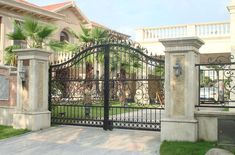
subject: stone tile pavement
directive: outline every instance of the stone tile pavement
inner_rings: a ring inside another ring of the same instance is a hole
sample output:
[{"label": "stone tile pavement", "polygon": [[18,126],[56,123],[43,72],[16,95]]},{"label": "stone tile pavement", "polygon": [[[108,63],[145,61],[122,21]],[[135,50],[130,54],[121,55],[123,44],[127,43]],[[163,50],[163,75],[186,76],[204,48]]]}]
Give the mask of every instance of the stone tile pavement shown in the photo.
[{"label": "stone tile pavement", "polygon": [[157,155],[160,147],[160,132],[129,130],[115,129],[112,131],[105,131],[101,128],[86,127],[70,126],[60,126],[56,127],[52,127],[52,128],[36,132],[34,132],[20,136],[0,141],[0,155]]}]

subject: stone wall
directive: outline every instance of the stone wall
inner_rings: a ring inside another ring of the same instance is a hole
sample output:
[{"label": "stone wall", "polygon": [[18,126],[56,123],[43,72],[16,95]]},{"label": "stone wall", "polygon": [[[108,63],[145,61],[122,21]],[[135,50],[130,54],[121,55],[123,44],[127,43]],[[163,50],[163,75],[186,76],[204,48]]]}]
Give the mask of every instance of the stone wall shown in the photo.
[{"label": "stone wall", "polygon": [[13,119],[13,113],[15,112],[16,100],[16,93],[17,85],[16,87],[17,79],[17,72],[15,67],[5,66],[0,66],[0,124],[3,125],[12,125]]},{"label": "stone wall", "polygon": [[219,111],[208,111],[204,110],[206,111],[196,111],[195,113],[195,117],[198,121],[198,136],[199,140],[212,141],[217,141],[218,139],[218,118],[221,117],[235,117],[235,112]]}]

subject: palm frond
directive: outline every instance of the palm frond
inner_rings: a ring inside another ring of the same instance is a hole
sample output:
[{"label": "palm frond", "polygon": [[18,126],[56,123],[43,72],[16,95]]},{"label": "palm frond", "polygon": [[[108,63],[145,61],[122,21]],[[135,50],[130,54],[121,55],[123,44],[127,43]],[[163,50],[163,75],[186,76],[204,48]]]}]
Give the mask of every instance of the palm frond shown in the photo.
[{"label": "palm frond", "polygon": [[13,54],[15,49],[19,49],[21,47],[18,45],[12,45],[7,47],[6,46],[5,51],[6,53]]},{"label": "palm frond", "polygon": [[56,40],[53,40],[49,41],[49,43],[47,45],[49,48],[56,52],[60,52],[64,49],[65,45],[65,42],[61,42]]},{"label": "palm frond", "polygon": [[90,42],[92,41],[90,40],[92,40],[90,36],[87,36],[80,34],[79,39],[80,41],[85,43]]},{"label": "palm frond", "polygon": [[90,29],[86,28],[84,27],[86,26],[80,25],[81,29],[81,33],[85,35],[89,35]]},{"label": "palm frond", "polygon": [[5,56],[5,64],[9,65],[16,66],[17,62],[16,58],[16,54],[15,54],[14,50],[18,49],[21,47],[18,45],[13,45],[11,46],[7,46],[9,47],[5,48],[6,53]]},{"label": "palm frond", "polygon": [[66,52],[75,52],[79,51],[80,47],[80,45],[78,44],[67,43],[66,45],[65,43],[64,50]]},{"label": "palm frond", "polygon": [[52,35],[52,34],[56,29],[57,28],[51,25],[41,25],[39,30],[37,31],[39,32],[36,32],[38,39],[39,37],[42,41],[43,40],[47,38]]},{"label": "palm frond", "polygon": [[7,35],[10,40],[26,40],[26,37],[22,30],[22,25],[21,25],[15,21],[14,22],[14,31],[8,34]]},{"label": "palm frond", "polygon": [[46,45],[50,47],[50,49],[51,49],[56,52],[76,52],[79,50],[80,46],[77,44],[72,44],[68,42],[61,42],[56,40],[52,40]]},{"label": "palm frond", "polygon": [[81,32],[78,37],[78,39],[82,42],[90,42],[92,40],[90,34],[90,29],[85,28],[82,24],[81,27]]},{"label": "palm frond", "polygon": [[105,31],[107,30],[100,28],[96,27],[92,29],[91,28],[90,35],[94,42],[95,41],[100,41],[108,39],[109,35],[108,36],[108,31]]},{"label": "palm frond", "polygon": [[26,31],[24,32],[28,34],[27,35],[32,37],[40,30],[40,26],[38,21],[32,18],[28,17],[24,19],[26,20],[24,21],[22,26],[24,31]]}]

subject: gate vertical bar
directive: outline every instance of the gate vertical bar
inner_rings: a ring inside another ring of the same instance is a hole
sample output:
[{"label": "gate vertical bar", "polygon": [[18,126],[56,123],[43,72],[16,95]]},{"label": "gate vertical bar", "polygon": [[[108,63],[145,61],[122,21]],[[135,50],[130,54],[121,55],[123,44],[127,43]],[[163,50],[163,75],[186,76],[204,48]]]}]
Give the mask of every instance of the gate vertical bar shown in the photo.
[{"label": "gate vertical bar", "polygon": [[104,121],[103,128],[104,130],[108,130],[109,128],[109,59],[110,49],[109,45],[105,45],[104,52]]},{"label": "gate vertical bar", "polygon": [[52,98],[51,93],[51,86],[52,74],[52,70],[50,66],[49,67],[49,74],[48,87],[49,91],[48,89],[48,104],[49,102],[48,110],[51,111],[52,110],[51,105],[52,107],[51,102],[51,96]]},{"label": "gate vertical bar", "polygon": [[200,95],[201,91],[200,93],[201,89],[200,90],[201,86],[200,88],[201,82],[201,68],[199,64],[198,69],[198,81],[199,79],[198,84],[198,104],[200,107],[201,98],[200,100]]}]

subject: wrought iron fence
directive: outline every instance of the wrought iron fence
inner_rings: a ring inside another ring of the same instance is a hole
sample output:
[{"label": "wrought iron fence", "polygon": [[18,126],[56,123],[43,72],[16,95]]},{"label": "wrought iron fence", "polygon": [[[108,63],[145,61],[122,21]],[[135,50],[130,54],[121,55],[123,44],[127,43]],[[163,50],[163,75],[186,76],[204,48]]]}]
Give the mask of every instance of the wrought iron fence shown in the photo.
[{"label": "wrought iron fence", "polygon": [[235,56],[229,55],[231,56],[219,56],[215,58],[210,58],[208,59],[208,63],[202,64],[196,64],[196,68],[197,66],[199,71],[198,75],[199,81],[198,94],[198,101],[199,99],[198,105],[195,106],[198,107],[219,108],[234,108],[233,103],[235,104],[235,62],[233,61],[234,57]]}]

